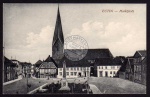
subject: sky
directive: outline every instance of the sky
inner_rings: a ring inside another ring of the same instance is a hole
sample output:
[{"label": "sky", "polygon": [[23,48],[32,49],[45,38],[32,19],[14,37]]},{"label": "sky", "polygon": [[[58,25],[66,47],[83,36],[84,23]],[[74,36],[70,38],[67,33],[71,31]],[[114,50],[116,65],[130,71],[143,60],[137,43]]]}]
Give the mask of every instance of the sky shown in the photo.
[{"label": "sky", "polygon": [[[146,50],[146,4],[110,4],[106,3],[100,4],[68,4],[62,3],[64,4],[59,4],[60,13],[61,17],[63,33],[64,35],[64,39],[72,35],[78,35],[82,37],[87,41],[89,48],[108,48],[114,56],[133,56],[137,50]],[[42,4],[35,3],[29,4],[31,3],[4,3],[3,6],[3,45],[5,49],[4,54],[7,58],[11,59],[16,59],[22,62],[30,62],[33,64],[39,60],[45,60],[48,56],[48,55],[52,56],[52,41],[53,37],[57,14],[58,4],[48,3],[40,3]],[[130,10],[135,12],[128,12],[130,13],[122,12],[118,12],[121,10]],[[108,10],[113,10],[113,12],[108,12]]]}]

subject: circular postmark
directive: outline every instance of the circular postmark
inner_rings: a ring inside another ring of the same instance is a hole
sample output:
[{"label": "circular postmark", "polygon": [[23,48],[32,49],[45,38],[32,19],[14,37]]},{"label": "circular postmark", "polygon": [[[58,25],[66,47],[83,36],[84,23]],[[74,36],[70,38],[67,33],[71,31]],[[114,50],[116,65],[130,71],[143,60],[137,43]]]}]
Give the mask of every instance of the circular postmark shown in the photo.
[{"label": "circular postmark", "polygon": [[80,36],[76,35],[72,35],[74,36],[70,36],[65,39],[64,48],[64,54],[66,57],[67,58],[70,60],[74,61],[78,61],[82,59],[86,56],[88,49],[88,44],[84,38]]}]

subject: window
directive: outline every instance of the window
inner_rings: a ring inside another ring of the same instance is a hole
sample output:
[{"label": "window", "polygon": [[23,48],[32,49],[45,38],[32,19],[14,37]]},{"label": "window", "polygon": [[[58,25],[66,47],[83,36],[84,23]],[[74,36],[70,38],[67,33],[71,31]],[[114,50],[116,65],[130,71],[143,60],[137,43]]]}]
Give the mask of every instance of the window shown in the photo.
[{"label": "window", "polygon": [[105,69],[107,69],[107,66],[105,66]]},{"label": "window", "polygon": [[112,71],[110,71],[110,74],[112,74]]},{"label": "window", "polygon": [[82,68],[81,66],[81,70],[82,72]]},{"label": "window", "polygon": [[71,67],[71,70],[73,70],[73,67]]},{"label": "window", "polygon": [[75,72],[76,71],[76,67],[74,67]]},{"label": "window", "polygon": [[114,70],[114,74],[115,76],[115,72]]},{"label": "window", "polygon": [[99,66],[99,69],[102,69],[100,67],[102,66]]},{"label": "window", "polygon": [[73,75],[73,72],[71,72],[71,75]]},{"label": "window", "polygon": [[66,68],[66,70],[69,70],[69,68]]},{"label": "window", "polygon": [[102,68],[103,70],[103,65]]},{"label": "window", "polygon": [[59,75],[62,76],[62,72],[59,72]]},{"label": "window", "polygon": [[62,68],[60,68],[60,71],[62,71]]},{"label": "window", "polygon": [[66,72],[66,75],[69,76],[69,72]]},{"label": "window", "polygon": [[77,73],[78,72],[74,72],[75,77]]}]

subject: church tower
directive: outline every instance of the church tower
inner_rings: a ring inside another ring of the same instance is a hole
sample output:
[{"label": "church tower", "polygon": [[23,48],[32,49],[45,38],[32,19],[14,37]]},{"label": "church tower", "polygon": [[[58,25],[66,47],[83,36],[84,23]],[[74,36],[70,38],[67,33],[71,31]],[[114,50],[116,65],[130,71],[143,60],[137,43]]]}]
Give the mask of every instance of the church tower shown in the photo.
[{"label": "church tower", "polygon": [[63,33],[62,29],[61,20],[59,9],[59,5],[58,8],[58,9],[56,21],[54,33],[52,45],[52,58],[56,61],[62,58],[64,54],[64,40]]}]

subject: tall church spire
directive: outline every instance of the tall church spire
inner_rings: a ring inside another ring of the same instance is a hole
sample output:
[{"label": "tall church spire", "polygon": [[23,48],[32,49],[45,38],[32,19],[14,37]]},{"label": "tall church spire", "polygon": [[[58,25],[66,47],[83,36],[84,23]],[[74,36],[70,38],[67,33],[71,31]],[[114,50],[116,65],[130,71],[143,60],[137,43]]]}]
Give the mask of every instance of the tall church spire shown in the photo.
[{"label": "tall church spire", "polygon": [[64,40],[62,28],[61,20],[59,8],[59,4],[58,7],[58,8],[56,21],[54,33],[52,45],[52,55],[53,59],[59,59],[63,56],[64,44]]},{"label": "tall church spire", "polygon": [[58,38],[59,40],[62,44],[64,44],[64,40],[62,28],[61,19],[60,15],[59,6],[58,7],[57,16],[55,28],[53,40],[53,44],[52,44],[53,46],[56,42]]}]

